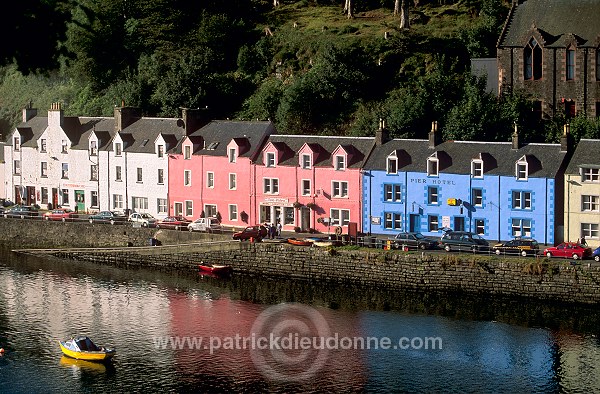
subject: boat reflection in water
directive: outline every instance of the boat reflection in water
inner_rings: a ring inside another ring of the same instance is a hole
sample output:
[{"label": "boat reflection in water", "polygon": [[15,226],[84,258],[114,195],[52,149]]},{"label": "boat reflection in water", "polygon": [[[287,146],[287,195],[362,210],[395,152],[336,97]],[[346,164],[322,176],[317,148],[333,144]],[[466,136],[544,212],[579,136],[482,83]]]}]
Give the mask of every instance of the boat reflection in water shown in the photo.
[{"label": "boat reflection in water", "polygon": [[114,364],[111,362],[96,362],[76,359],[63,355],[60,359],[60,365],[63,367],[68,368],[72,370],[74,374],[89,373],[102,374],[109,373],[113,373],[115,370]]}]

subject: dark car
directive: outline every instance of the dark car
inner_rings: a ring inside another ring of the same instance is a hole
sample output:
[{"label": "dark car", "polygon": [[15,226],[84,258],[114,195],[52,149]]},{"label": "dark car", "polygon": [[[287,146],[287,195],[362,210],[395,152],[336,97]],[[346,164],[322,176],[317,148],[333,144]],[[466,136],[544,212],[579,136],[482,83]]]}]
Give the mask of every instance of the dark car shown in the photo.
[{"label": "dark car", "polygon": [[485,251],[489,250],[489,245],[487,241],[480,236],[474,233],[462,231],[446,231],[443,235],[440,241],[440,244],[443,249],[447,251],[456,250]]},{"label": "dark car", "polygon": [[433,239],[425,237],[421,233],[417,232],[403,232],[398,234],[393,238],[394,244],[394,248],[398,249],[403,247],[425,249],[433,249],[437,247],[437,241]]},{"label": "dark car", "polygon": [[593,259],[597,262],[600,261],[600,247],[598,247],[593,251],[592,255]]},{"label": "dark car", "polygon": [[524,257],[528,255],[537,255],[539,252],[539,246],[538,242],[534,239],[528,238],[515,238],[513,240],[498,244],[494,245],[492,249],[497,255],[504,254],[512,254],[516,255],[519,254]]},{"label": "dark car", "polygon": [[243,230],[233,234],[233,240],[248,240],[252,238],[259,240],[267,236],[267,230],[265,226],[259,225],[249,226]]},{"label": "dark car", "polygon": [[112,225],[117,224],[121,224],[126,223],[128,217],[118,212],[106,211],[101,211],[96,214],[89,216],[88,219],[89,223],[109,223]]},{"label": "dark car", "polygon": [[175,230],[186,229],[188,225],[191,221],[181,216],[169,216],[156,223],[156,228],[175,229]]},{"label": "dark car", "polygon": [[37,209],[31,206],[19,205],[15,205],[10,208],[4,211],[3,216],[6,218],[10,217],[15,218],[20,218],[22,219],[26,217],[34,217],[40,215]]},{"label": "dark car", "polygon": [[587,258],[592,256],[591,248],[583,246],[577,243],[573,242],[564,242],[556,246],[546,248],[543,253],[549,258],[554,257],[572,258],[574,260]]}]

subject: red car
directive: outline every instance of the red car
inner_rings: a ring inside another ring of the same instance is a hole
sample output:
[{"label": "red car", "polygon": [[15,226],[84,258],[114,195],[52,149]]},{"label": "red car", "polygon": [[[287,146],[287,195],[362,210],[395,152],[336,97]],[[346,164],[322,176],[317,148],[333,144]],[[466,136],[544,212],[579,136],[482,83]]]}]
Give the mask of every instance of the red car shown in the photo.
[{"label": "red car", "polygon": [[572,258],[574,260],[587,258],[591,257],[592,252],[591,248],[585,247],[577,243],[571,242],[564,242],[554,247],[550,247],[545,249],[543,253],[549,258],[554,257]]},{"label": "red car", "polygon": [[252,238],[259,240],[267,236],[267,230],[265,226],[259,225],[249,226],[243,230],[239,232],[233,234],[233,240],[248,240]]},{"label": "red car", "polygon": [[168,216],[161,221],[156,223],[156,228],[162,228],[179,230],[182,229],[187,229],[187,225],[192,222],[191,221],[181,216]]},{"label": "red car", "polygon": [[44,220],[61,221],[65,222],[66,221],[71,221],[79,216],[73,211],[67,208],[61,208],[59,209],[55,209],[44,214]]}]

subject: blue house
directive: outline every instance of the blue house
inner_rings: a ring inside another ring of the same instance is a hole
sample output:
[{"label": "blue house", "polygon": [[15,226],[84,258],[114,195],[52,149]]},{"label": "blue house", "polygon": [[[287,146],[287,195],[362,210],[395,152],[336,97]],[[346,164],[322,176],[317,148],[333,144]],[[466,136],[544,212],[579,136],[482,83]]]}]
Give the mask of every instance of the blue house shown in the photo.
[{"label": "blue house", "polygon": [[563,218],[563,177],[567,153],[567,135],[560,144],[520,144],[515,130],[512,142],[493,142],[441,141],[435,122],[427,140],[388,139],[386,131],[381,127],[376,136],[376,145],[363,170],[363,228],[366,233],[393,235],[402,231],[420,232],[429,236],[441,236],[443,229],[449,229],[474,232],[491,241],[506,240],[519,236],[536,238],[540,243],[556,243],[562,238]]}]

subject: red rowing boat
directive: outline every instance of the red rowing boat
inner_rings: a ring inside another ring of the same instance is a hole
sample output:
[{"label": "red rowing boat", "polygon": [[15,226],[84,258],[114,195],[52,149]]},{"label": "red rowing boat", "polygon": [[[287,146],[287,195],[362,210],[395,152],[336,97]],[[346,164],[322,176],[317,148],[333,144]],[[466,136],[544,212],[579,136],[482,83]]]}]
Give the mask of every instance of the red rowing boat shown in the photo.
[{"label": "red rowing boat", "polygon": [[300,246],[312,246],[312,244],[313,242],[308,240],[295,238],[289,238],[288,237],[287,242],[293,245]]},{"label": "red rowing boat", "polygon": [[199,270],[201,274],[204,273],[218,275],[228,275],[232,273],[232,267],[228,265],[221,265],[205,263],[203,263],[203,262],[199,264]]}]

